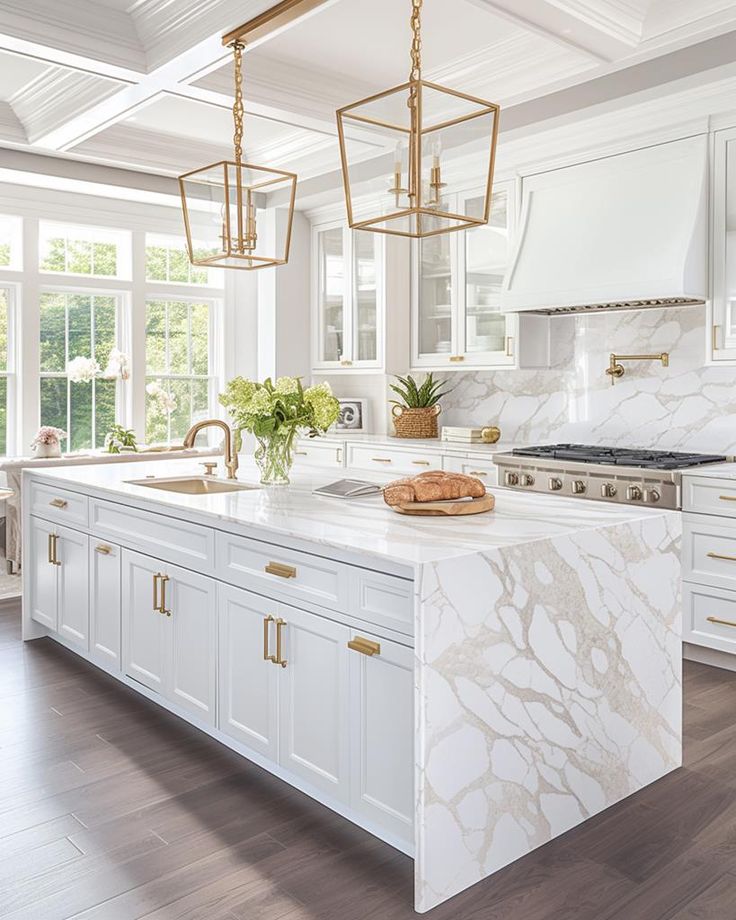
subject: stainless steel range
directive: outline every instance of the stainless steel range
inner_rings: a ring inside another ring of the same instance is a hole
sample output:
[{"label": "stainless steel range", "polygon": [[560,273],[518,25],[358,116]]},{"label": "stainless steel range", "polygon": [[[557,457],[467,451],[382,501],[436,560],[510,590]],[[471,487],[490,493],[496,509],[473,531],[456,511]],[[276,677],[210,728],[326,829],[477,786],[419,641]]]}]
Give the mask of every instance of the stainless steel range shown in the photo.
[{"label": "stainless steel range", "polygon": [[521,491],[555,494],[626,504],[655,504],[668,509],[681,509],[681,471],[693,467],[724,462],[731,459],[725,456],[568,444],[518,448],[506,453],[495,454],[493,458],[500,471],[499,484]]}]

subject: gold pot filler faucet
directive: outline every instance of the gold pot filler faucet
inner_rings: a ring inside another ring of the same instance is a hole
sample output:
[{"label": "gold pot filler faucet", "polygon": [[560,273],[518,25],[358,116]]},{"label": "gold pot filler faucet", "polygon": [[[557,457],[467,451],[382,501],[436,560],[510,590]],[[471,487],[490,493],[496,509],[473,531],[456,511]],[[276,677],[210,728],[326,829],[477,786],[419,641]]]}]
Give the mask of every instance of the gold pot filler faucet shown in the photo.
[{"label": "gold pot filler faucet", "polygon": [[611,384],[614,385],[616,379],[623,377],[625,373],[625,367],[619,362],[626,361],[660,361],[663,368],[669,366],[669,353],[665,352],[657,354],[623,355],[618,355],[614,353],[610,353],[609,367],[604,372],[611,377]]},{"label": "gold pot filler faucet", "polygon": [[209,419],[195,423],[184,436],[183,443],[184,448],[191,449],[199,432],[207,427],[217,427],[223,430],[224,436],[223,446],[224,450],[224,461],[227,472],[227,478],[235,481],[238,467],[238,457],[234,447],[234,441],[231,429],[224,421],[217,419]]}]

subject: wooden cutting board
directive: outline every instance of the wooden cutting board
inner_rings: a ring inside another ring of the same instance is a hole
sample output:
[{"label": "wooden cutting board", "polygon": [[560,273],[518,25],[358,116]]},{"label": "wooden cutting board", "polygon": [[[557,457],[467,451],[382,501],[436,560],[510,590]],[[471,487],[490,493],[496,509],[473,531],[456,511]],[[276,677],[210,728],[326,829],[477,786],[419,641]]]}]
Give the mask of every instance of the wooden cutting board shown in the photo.
[{"label": "wooden cutting board", "polygon": [[495,505],[495,497],[488,492],[485,496],[469,500],[422,502],[407,502],[390,506],[395,512],[408,515],[431,516],[453,516],[475,514],[492,511]]}]

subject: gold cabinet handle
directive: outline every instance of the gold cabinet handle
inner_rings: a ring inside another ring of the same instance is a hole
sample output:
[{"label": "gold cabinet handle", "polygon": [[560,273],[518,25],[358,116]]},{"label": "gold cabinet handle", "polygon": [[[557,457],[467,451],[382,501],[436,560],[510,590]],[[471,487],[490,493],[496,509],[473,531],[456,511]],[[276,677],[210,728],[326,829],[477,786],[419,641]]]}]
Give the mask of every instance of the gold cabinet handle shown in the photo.
[{"label": "gold cabinet handle", "polygon": [[356,636],[353,640],[348,641],[347,646],[350,649],[370,657],[374,655],[380,655],[381,647],[379,643],[372,641],[360,636]]},{"label": "gold cabinet handle", "polygon": [[269,641],[270,623],[275,622],[275,618],[270,614],[266,617],[264,617],[263,626],[263,657],[265,661],[275,662],[275,655],[270,654],[269,645]]},{"label": "gold cabinet handle", "polygon": [[287,660],[283,659],[282,654],[282,630],[286,623],[285,619],[279,618],[275,620],[276,628],[276,653],[273,659],[272,658],[274,664],[279,665],[284,669],[287,665]]},{"label": "gold cabinet handle", "polygon": [[718,339],[719,341],[719,335],[720,325],[712,325],[712,351],[719,350]]},{"label": "gold cabinet handle", "polygon": [[346,359],[340,361],[340,366],[345,367],[349,367],[353,365],[353,364],[352,360],[348,360]]},{"label": "gold cabinet handle", "polygon": [[734,627],[736,628],[736,622],[731,621],[718,618],[717,617],[709,616],[706,620],[711,623]]},{"label": "gold cabinet handle", "polygon": [[388,464],[392,463],[392,459],[390,458],[373,457],[372,460],[373,462],[384,463]]},{"label": "gold cabinet handle", "polygon": [[720,554],[713,552],[708,552],[707,555],[710,558],[728,561],[732,561],[736,562],[736,556]]},{"label": "gold cabinet handle", "polygon": [[275,562],[269,562],[264,568],[264,572],[283,578],[295,578],[297,575],[297,570],[295,567]]},{"label": "gold cabinet handle", "polygon": [[58,535],[52,532],[49,536],[49,562],[56,566],[61,566],[61,563],[58,559],[57,553],[58,543]]},{"label": "gold cabinet handle", "polygon": [[720,495],[719,498],[724,501],[736,501],[736,496]]},{"label": "gold cabinet handle", "polygon": [[154,611],[162,612],[161,605],[158,599],[158,580],[163,576],[159,573],[155,573],[153,576],[153,599],[152,603]]},{"label": "gold cabinet handle", "polygon": [[171,610],[166,608],[166,586],[169,581],[169,576],[164,574],[160,576],[161,580],[161,605],[160,612],[170,618],[172,614]]},{"label": "gold cabinet handle", "polygon": [[103,544],[98,544],[95,548],[96,552],[102,555],[109,555],[112,553],[112,549],[109,545]]},{"label": "gold cabinet handle", "polygon": [[47,543],[47,556],[49,564],[54,564],[54,549],[53,551],[54,534],[49,532]]},{"label": "gold cabinet handle", "polygon": [[296,450],[293,452],[295,456],[308,456],[308,451],[302,451]]},{"label": "gold cabinet handle", "polygon": [[67,507],[68,503],[66,500],[59,498],[54,498],[49,502],[50,506],[60,509],[63,509]]},{"label": "gold cabinet handle", "polygon": [[488,473],[486,471],[472,470],[468,472],[468,475],[479,477],[487,477]]},{"label": "gold cabinet handle", "polygon": [[413,465],[425,466],[429,466],[431,465],[430,461],[422,460],[413,460],[415,461],[411,461]]},{"label": "gold cabinet handle", "polygon": [[449,357],[449,361],[452,363],[459,363],[464,361],[465,359],[463,355],[454,355]]}]

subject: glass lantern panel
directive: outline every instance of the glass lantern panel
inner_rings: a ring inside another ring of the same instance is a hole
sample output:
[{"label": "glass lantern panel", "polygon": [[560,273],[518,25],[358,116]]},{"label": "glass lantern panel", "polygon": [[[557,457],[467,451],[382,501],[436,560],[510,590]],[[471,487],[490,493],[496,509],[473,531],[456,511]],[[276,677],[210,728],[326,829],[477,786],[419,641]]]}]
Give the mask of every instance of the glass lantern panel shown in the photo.
[{"label": "glass lantern panel", "polygon": [[421,94],[421,105],[422,131],[429,131],[434,130],[439,126],[449,121],[462,120],[484,113],[491,103],[469,99],[447,88],[436,86],[423,82]]},{"label": "glass lantern panel", "polygon": [[325,362],[336,362],[340,360],[344,352],[345,314],[344,306],[345,292],[345,269],[342,226],[318,232],[319,286],[319,314],[321,345],[321,360]]},{"label": "glass lantern panel", "polygon": [[[506,324],[505,316],[500,313],[500,294],[509,258],[508,196],[506,190],[493,194],[489,225],[468,230],[465,236],[466,314],[465,352],[500,352],[505,348]],[[471,215],[481,216],[484,209],[485,197],[481,195],[468,200],[464,206]]]},{"label": "glass lantern panel", "polygon": [[452,346],[452,284],[451,261],[451,243],[449,235],[439,235],[419,241],[419,270],[418,341],[420,355],[450,354]]},{"label": "glass lantern panel", "polygon": [[353,231],[353,265],[352,270],[353,288],[354,332],[354,345],[353,354],[358,361],[374,361],[377,357],[377,267],[378,238],[376,234],[364,231]]}]

